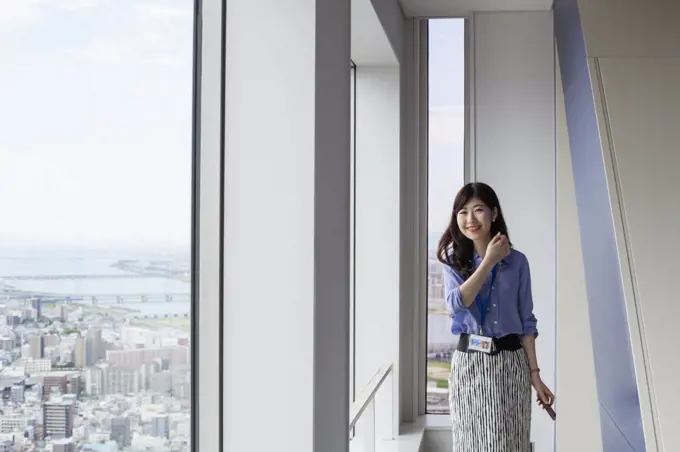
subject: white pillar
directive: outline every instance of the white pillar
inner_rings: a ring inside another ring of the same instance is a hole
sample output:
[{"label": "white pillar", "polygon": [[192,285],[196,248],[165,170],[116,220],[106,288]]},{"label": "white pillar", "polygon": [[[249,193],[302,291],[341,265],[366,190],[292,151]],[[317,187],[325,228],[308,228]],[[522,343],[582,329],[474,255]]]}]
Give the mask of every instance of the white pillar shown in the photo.
[{"label": "white pillar", "polygon": [[[474,23],[475,116],[474,180],[489,183],[498,193],[514,246],[527,255],[530,264],[535,315],[538,319],[539,336],[536,349],[542,379],[551,389],[555,389],[556,221],[555,130],[553,17],[550,11],[476,13]],[[554,450],[554,423],[537,405],[533,405],[531,434],[536,450],[541,452]]]},{"label": "white pillar", "polygon": [[555,452],[578,450],[587,450],[591,452],[603,452],[603,447],[600,423],[600,416],[588,303],[576,199],[563,90],[558,60],[556,57],[556,83],[555,100],[556,104],[557,212],[557,271],[556,344],[557,348],[556,383],[557,410],[561,419],[556,423]]},{"label": "white pillar", "polygon": [[221,132],[223,123],[221,103],[222,93],[222,0],[205,0],[200,2],[201,24],[196,42],[197,70],[195,74],[196,94],[194,101],[196,118],[194,167],[195,175],[194,203],[196,216],[194,226],[195,242],[193,255],[194,271],[192,278],[192,393],[192,415],[196,424],[191,440],[194,448],[203,452],[216,452],[220,450],[220,416],[221,404],[218,396],[221,376],[220,349],[221,267],[222,224],[221,211],[221,171],[222,163]]},{"label": "white pillar", "polygon": [[230,451],[264,450],[340,452],[348,450],[349,382],[349,221],[350,110],[350,0],[227,0],[226,43],[224,213],[224,330],[223,421],[224,449]]},{"label": "white pillar", "polygon": [[[380,368],[398,361],[399,331],[399,255],[400,251],[399,202],[400,151],[399,66],[395,65],[382,67],[358,66],[356,70],[356,123],[355,240],[355,365],[354,374],[357,394],[361,392]],[[379,439],[391,437],[393,427],[392,412],[393,395],[391,386],[393,376],[376,394],[376,434]],[[360,436],[364,434],[360,425],[356,432]]]}]

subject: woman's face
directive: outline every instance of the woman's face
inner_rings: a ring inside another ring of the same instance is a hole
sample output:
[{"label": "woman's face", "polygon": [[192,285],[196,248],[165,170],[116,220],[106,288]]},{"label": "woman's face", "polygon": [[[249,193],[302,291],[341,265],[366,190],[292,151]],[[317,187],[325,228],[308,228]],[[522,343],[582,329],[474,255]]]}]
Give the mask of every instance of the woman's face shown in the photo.
[{"label": "woman's face", "polygon": [[464,205],[459,211],[457,215],[457,223],[460,230],[467,238],[473,241],[490,237],[491,224],[495,219],[496,213],[492,210],[478,198],[472,198],[469,202]]}]

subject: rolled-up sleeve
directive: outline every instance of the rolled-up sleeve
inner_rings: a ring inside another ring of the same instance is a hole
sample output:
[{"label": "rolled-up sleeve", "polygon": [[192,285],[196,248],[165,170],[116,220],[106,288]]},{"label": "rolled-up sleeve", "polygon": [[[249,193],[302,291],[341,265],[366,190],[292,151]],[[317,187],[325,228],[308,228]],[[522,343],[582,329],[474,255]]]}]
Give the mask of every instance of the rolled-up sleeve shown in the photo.
[{"label": "rolled-up sleeve", "polygon": [[537,320],[533,312],[533,301],[531,285],[530,267],[526,256],[522,256],[519,272],[519,298],[518,302],[519,313],[522,324],[522,337],[530,335],[538,336],[537,324]]},{"label": "rolled-up sleeve", "polygon": [[444,285],[446,301],[449,311],[453,314],[468,309],[463,303],[460,287],[464,280],[454,269],[446,265],[444,267]]}]

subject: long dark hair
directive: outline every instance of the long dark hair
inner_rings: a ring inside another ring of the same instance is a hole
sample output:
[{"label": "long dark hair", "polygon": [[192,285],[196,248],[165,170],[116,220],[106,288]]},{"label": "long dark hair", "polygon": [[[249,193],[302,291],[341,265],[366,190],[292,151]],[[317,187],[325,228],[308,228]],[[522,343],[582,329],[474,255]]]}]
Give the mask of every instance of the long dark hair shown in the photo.
[{"label": "long dark hair", "polygon": [[489,185],[479,182],[467,184],[460,189],[454,200],[451,218],[448,227],[440,239],[438,244],[437,255],[438,260],[444,264],[450,266],[456,270],[466,279],[474,272],[474,243],[464,235],[458,226],[457,217],[460,210],[473,198],[477,198],[492,210],[496,209],[497,213],[495,220],[491,224],[490,232],[492,237],[499,232],[509,238],[508,230],[502,212],[499,200],[495,192]]}]

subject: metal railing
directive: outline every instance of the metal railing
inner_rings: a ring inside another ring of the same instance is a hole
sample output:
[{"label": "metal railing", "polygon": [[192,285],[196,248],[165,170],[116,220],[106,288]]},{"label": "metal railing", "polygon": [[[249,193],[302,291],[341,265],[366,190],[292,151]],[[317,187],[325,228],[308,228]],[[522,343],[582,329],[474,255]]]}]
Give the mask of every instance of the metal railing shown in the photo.
[{"label": "metal railing", "polygon": [[378,391],[393,371],[393,365],[389,364],[379,369],[375,375],[358,395],[350,407],[349,428],[350,435],[356,426],[358,421],[362,419],[361,432],[357,439],[362,443],[361,452],[375,452],[376,446],[375,398]]}]

